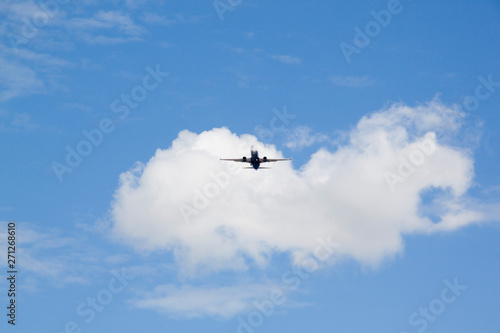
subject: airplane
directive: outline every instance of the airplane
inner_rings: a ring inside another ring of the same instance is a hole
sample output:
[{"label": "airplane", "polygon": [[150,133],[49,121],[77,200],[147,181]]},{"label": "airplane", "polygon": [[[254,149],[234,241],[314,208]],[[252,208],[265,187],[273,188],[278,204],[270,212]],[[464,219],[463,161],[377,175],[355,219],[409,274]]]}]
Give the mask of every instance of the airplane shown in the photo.
[{"label": "airplane", "polygon": [[251,146],[251,156],[249,160],[245,155],[241,158],[237,159],[221,159],[219,160],[237,162],[250,163],[252,167],[243,167],[247,169],[252,169],[252,168],[256,170],[261,169],[270,169],[267,167],[260,167],[261,162],[262,163],[271,162],[284,161],[293,160],[291,159],[268,159],[265,155],[263,158],[259,158],[257,148],[256,150],[255,146]]}]

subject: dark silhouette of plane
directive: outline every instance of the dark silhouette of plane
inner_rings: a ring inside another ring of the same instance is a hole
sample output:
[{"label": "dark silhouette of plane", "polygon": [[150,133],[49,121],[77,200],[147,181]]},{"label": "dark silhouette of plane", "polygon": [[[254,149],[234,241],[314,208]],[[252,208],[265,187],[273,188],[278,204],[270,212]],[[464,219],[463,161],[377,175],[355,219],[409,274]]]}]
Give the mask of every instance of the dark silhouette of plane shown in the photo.
[{"label": "dark silhouette of plane", "polygon": [[251,157],[248,159],[245,155],[241,158],[237,159],[220,159],[220,160],[237,162],[250,163],[252,167],[246,167],[244,168],[258,170],[259,168],[264,169],[270,169],[267,167],[260,167],[260,164],[270,162],[285,161],[292,160],[290,159],[268,159],[265,155],[263,158],[259,158],[257,148],[256,150],[255,146],[251,146]]}]

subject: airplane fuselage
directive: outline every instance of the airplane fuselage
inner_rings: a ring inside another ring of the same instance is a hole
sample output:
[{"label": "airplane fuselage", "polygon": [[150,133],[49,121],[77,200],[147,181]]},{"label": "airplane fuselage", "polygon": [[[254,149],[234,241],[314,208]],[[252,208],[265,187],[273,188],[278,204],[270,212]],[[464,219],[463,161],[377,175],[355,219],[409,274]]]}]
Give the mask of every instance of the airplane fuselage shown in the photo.
[{"label": "airplane fuselage", "polygon": [[251,153],[251,158],[250,163],[255,170],[257,170],[258,169],[260,165],[260,161],[258,155],[258,151],[253,147],[252,146]]}]

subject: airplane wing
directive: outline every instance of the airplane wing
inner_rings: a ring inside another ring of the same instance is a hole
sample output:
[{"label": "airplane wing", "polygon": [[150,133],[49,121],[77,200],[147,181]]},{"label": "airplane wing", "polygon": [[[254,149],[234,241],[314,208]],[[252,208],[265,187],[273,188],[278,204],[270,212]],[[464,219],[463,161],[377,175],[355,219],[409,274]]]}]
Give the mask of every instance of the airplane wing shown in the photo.
[{"label": "airplane wing", "polygon": [[259,160],[261,163],[268,162],[286,161],[293,160],[291,159],[273,159],[265,158],[267,159],[260,158]]},{"label": "airplane wing", "polygon": [[250,159],[245,159],[240,158],[236,159],[219,159],[225,161],[241,162],[246,163],[250,163]]}]

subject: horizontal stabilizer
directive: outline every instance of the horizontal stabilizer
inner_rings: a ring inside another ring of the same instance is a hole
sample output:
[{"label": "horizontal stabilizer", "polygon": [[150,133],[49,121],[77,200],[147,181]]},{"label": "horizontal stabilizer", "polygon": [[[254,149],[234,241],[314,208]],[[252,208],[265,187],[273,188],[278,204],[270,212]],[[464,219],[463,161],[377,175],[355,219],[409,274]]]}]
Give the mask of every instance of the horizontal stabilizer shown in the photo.
[{"label": "horizontal stabilizer", "polygon": [[[258,169],[260,170],[261,169],[272,169],[269,167],[259,167]],[[252,167],[243,167],[243,169],[255,169]]]}]

